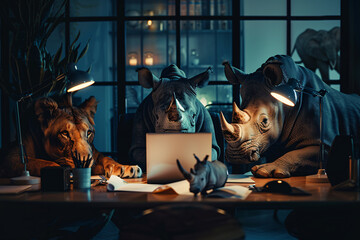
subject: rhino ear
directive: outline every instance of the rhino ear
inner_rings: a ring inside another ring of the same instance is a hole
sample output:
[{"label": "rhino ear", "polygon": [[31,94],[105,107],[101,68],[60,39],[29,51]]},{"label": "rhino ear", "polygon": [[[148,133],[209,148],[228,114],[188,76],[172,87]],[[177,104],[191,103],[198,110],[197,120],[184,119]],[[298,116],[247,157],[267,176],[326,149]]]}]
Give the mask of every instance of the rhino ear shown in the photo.
[{"label": "rhino ear", "polygon": [[249,74],[246,74],[242,71],[230,65],[228,61],[224,61],[222,64],[224,65],[224,72],[227,79],[231,84],[242,84],[246,79]]},{"label": "rhino ear", "polygon": [[158,85],[160,82],[159,78],[154,75],[148,68],[141,68],[136,70],[138,73],[138,80],[141,86],[148,89],[148,88],[152,88],[155,89]]},{"label": "rhino ear", "polygon": [[213,71],[211,67],[210,66],[207,70],[202,73],[199,74],[189,79],[190,84],[195,88],[198,87],[204,87],[208,84],[209,80],[209,76]]},{"label": "rhino ear", "polygon": [[92,96],[85,101],[78,107],[87,113],[89,117],[89,120],[92,125],[94,125],[94,116],[97,110],[98,101],[96,100],[94,96]]},{"label": "rhino ear", "polygon": [[263,68],[263,74],[266,80],[269,84],[271,86],[275,86],[281,83],[283,79],[283,74],[282,70],[280,66],[283,63],[276,61],[269,63]]},{"label": "rhino ear", "polygon": [[40,123],[43,128],[45,127],[46,128],[49,121],[50,120],[54,118],[58,109],[58,104],[53,99],[49,98],[41,98],[35,102],[34,108],[35,114],[37,117],[37,119]]}]

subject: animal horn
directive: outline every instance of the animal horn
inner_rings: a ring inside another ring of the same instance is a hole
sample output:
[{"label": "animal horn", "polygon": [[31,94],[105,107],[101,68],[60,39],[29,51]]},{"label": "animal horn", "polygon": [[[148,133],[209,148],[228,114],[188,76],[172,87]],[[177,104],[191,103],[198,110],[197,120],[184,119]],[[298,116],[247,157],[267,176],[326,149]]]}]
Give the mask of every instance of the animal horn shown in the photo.
[{"label": "animal horn", "polygon": [[203,161],[203,163],[206,163],[208,159],[209,155],[206,155]]},{"label": "animal horn", "polygon": [[185,112],[185,110],[183,106],[181,104],[176,97],[175,91],[173,94],[173,99],[175,99],[175,103],[177,108],[181,110],[179,111]]},{"label": "animal horn", "polygon": [[183,168],[179,160],[177,158],[177,164],[179,169],[184,176],[185,178],[186,179],[190,181],[192,181],[194,177],[194,176]]},{"label": "animal horn", "polygon": [[248,75],[249,74],[246,74],[242,71],[241,70],[231,66],[230,65],[228,61],[224,61],[222,64],[224,65],[224,72],[227,79],[230,83],[235,84],[242,84],[245,80]]},{"label": "animal horn", "polygon": [[239,123],[243,124],[249,121],[250,120],[250,116],[245,112],[239,109],[236,103],[234,102],[233,101],[233,105],[232,122],[235,123]]},{"label": "animal horn", "polygon": [[176,98],[175,94],[175,92],[172,96],[170,103],[167,109],[166,108],[166,112],[169,112],[171,108],[174,103]]},{"label": "animal horn", "polygon": [[196,158],[197,163],[201,163],[201,161],[194,153],[195,160]]},{"label": "animal horn", "polygon": [[238,125],[234,124],[229,124],[226,120],[222,112],[220,112],[220,117],[221,127],[224,137],[227,142],[233,142],[239,140],[241,137],[240,133],[240,129]]}]

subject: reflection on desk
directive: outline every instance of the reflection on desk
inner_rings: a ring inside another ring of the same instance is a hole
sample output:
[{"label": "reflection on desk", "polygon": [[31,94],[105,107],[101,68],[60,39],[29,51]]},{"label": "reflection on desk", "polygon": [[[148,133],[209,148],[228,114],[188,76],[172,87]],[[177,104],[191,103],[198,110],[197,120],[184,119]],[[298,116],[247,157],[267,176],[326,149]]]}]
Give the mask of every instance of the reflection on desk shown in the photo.
[{"label": "reflection on desk", "polygon": [[[87,206],[103,208],[152,207],[167,204],[177,204],[181,203],[206,204],[218,207],[234,207],[260,209],[274,209],[272,208],[285,209],[307,207],[318,207],[341,206],[351,207],[360,206],[360,197],[359,192],[344,192],[332,190],[330,183],[306,183],[305,177],[292,177],[285,180],[292,186],[303,189],[311,193],[311,196],[292,196],[269,193],[251,193],[245,200],[235,199],[204,198],[200,196],[195,197],[186,195],[144,193],[114,192],[106,192],[106,186],[97,186],[88,191],[72,190],[68,192],[27,192],[17,195],[0,195],[0,204],[44,205],[79,206],[83,207]],[[256,186],[262,186],[267,182],[275,179],[258,178],[254,178]],[[142,178],[132,179],[125,179],[130,183],[146,183],[146,175]],[[249,184],[227,183],[226,186],[237,185],[248,187]]]}]

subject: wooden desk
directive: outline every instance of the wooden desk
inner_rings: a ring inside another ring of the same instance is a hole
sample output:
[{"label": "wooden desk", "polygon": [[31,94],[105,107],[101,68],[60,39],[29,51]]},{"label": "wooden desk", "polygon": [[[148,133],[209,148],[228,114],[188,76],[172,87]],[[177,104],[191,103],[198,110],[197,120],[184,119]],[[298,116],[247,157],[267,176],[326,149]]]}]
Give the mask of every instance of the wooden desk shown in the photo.
[{"label": "wooden desk", "polygon": [[[329,183],[305,183],[305,177],[292,177],[285,180],[295,187],[298,187],[311,193],[311,196],[292,196],[279,194],[265,193],[251,193],[245,200],[231,199],[206,199],[199,196],[198,197],[168,194],[137,193],[121,192],[107,192],[105,186],[97,186],[88,191],[50,192],[28,192],[17,195],[0,195],[0,205],[6,205],[13,206],[21,204],[23,206],[27,205],[32,206],[65,207],[85,207],[108,208],[148,208],[166,204],[180,204],[184,203],[199,204],[206,204],[223,208],[233,208],[235,207],[249,209],[285,209],[304,208],[339,207],[360,208],[360,192],[352,192],[336,191],[332,190]],[[257,186],[262,186],[267,182],[274,179],[268,179],[254,178]],[[144,179],[128,179],[129,182],[144,182]],[[239,184],[247,187],[249,184]]]}]

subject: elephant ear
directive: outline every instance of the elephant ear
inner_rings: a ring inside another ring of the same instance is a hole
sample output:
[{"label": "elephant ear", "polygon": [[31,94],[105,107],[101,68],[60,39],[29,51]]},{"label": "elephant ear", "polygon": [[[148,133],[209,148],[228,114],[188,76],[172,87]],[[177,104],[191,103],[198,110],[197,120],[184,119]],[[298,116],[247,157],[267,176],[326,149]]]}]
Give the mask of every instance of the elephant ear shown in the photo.
[{"label": "elephant ear", "polygon": [[281,67],[280,67],[282,63],[279,61],[274,61],[267,63],[263,68],[263,74],[265,79],[267,83],[270,87],[276,86],[282,83],[284,77],[283,74]]},{"label": "elephant ear", "polygon": [[145,88],[151,88],[155,89],[160,83],[160,82],[159,78],[154,75],[148,68],[141,68],[136,70],[138,73],[138,80],[140,85]]},{"label": "elephant ear", "polygon": [[319,60],[327,62],[329,60],[328,59],[324,51],[322,46],[327,43],[325,42],[327,41],[331,41],[331,37],[329,33],[323,30],[319,30],[309,41],[307,50],[310,56]]},{"label": "elephant ear", "polygon": [[331,36],[332,36],[336,43],[336,50],[339,51],[340,49],[340,44],[341,34],[340,27],[336,27],[332,28],[329,32]]}]

